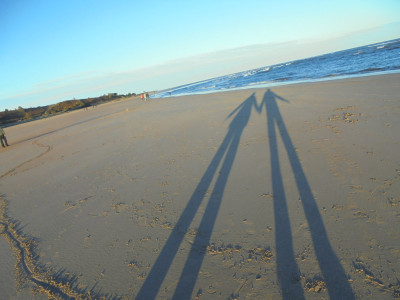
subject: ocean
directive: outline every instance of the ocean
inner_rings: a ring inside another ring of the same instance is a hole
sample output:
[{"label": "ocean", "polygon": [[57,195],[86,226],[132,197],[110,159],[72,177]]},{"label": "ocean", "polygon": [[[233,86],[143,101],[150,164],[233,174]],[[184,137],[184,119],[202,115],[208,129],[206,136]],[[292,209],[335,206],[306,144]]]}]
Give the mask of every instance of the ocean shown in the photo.
[{"label": "ocean", "polygon": [[400,72],[400,39],[397,39],[388,41],[345,50],[322,55],[263,67],[188,84],[172,88],[158,93],[153,96],[161,98],[165,97],[214,92],[255,87],[266,87],[296,83],[311,82],[325,80],[383,74],[395,72]]}]

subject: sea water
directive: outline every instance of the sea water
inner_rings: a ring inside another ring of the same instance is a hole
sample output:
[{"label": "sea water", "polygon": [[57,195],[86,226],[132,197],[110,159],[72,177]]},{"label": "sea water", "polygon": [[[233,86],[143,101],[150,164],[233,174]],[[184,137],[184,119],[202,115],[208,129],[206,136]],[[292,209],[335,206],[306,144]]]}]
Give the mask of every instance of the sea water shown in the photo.
[{"label": "sea water", "polygon": [[332,79],[336,79],[369,75],[374,75],[395,72],[400,72],[400,39],[393,40],[350,49],[313,57],[259,68],[184,85],[166,90],[155,95],[155,97],[164,97],[214,92],[255,87],[266,87],[292,83],[311,82]]}]

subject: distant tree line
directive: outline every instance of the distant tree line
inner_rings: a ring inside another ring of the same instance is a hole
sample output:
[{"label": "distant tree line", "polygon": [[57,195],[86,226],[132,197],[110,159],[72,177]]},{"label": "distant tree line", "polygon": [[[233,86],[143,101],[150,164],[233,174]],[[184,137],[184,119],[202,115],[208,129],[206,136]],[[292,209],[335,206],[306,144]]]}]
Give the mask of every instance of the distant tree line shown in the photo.
[{"label": "distant tree line", "polygon": [[25,109],[20,106],[14,110],[7,110],[0,112],[0,124],[3,125],[12,123],[17,122],[26,121],[39,118],[47,117],[52,115],[66,112],[71,111],[82,108],[89,107],[123,98],[136,96],[135,92],[124,95],[119,95],[115,93],[109,93],[109,94],[93,98],[83,99],[78,100],[74,99],[61,102],[52,105],[42,106],[34,108],[25,108]]}]

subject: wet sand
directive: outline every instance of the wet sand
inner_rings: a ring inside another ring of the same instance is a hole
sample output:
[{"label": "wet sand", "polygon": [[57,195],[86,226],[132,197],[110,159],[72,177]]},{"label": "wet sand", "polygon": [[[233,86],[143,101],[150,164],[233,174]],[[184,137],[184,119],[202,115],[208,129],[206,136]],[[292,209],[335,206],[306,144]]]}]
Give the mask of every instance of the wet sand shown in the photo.
[{"label": "wet sand", "polygon": [[55,298],[165,299],[391,299],[400,297],[400,150],[400,73],[333,81],[150,100],[129,99],[5,128],[10,147],[0,150],[0,290],[4,299]]}]

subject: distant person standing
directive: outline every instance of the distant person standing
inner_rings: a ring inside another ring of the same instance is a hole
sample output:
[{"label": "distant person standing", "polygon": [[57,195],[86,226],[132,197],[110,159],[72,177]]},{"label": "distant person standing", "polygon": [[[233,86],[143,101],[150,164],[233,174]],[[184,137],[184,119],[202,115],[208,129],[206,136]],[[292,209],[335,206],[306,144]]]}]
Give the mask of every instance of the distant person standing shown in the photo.
[{"label": "distant person standing", "polygon": [[4,147],[9,146],[6,138],[4,130],[0,127],[0,139],[2,147]]}]

